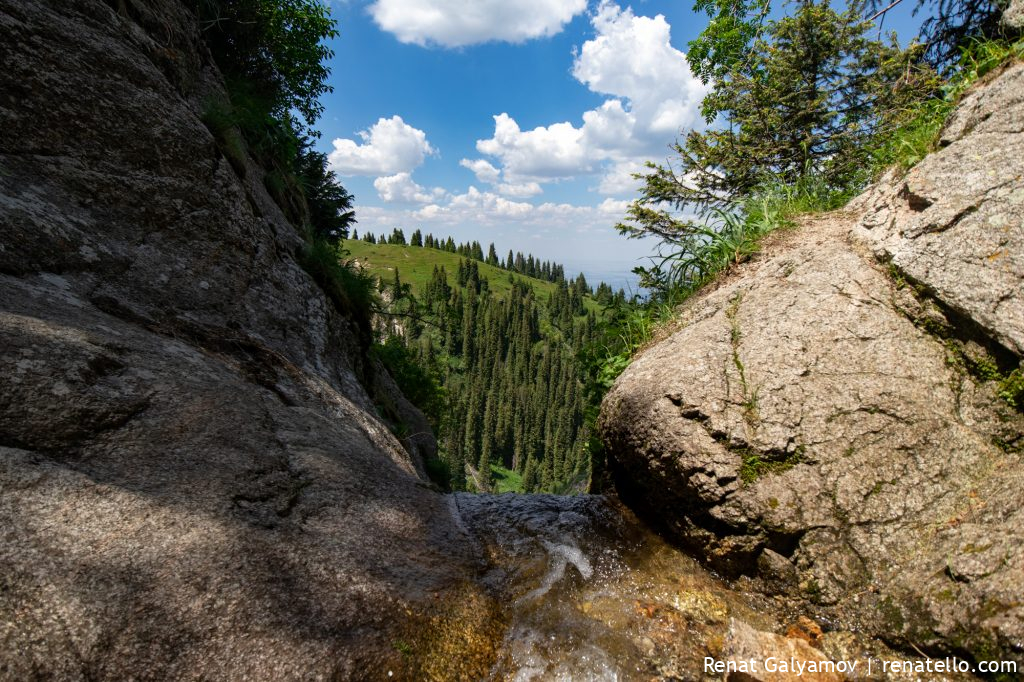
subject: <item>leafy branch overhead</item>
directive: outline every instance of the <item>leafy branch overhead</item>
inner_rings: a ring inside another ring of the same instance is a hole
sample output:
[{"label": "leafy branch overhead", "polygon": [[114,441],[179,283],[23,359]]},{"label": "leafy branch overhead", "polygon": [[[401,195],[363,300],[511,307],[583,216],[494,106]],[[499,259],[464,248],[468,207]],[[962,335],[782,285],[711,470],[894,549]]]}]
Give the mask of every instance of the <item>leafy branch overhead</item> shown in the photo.
[{"label": "leafy branch overhead", "polygon": [[228,80],[240,79],[247,82],[257,96],[269,104],[270,113],[281,119],[292,110],[299,112],[310,129],[325,109],[319,98],[333,89],[326,83],[330,72],[325,63],[334,55],[325,42],[338,36],[338,31],[326,5],[318,0],[196,0],[196,6],[206,42]]}]

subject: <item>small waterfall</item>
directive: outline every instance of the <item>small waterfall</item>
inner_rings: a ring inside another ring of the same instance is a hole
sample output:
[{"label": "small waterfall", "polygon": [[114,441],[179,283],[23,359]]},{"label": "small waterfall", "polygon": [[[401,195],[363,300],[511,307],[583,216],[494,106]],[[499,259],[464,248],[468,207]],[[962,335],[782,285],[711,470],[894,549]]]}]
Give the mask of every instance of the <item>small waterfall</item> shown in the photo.
[{"label": "small waterfall", "polygon": [[480,543],[491,563],[483,580],[506,606],[507,629],[498,660],[491,672],[491,680],[538,681],[544,680],[591,681],[649,680],[656,677],[689,679],[701,668],[703,657],[722,640],[731,614],[770,629],[778,624],[757,615],[742,596],[648,530],[626,510],[601,496],[562,497],[547,495],[475,495],[453,494],[450,506],[457,525]]}]

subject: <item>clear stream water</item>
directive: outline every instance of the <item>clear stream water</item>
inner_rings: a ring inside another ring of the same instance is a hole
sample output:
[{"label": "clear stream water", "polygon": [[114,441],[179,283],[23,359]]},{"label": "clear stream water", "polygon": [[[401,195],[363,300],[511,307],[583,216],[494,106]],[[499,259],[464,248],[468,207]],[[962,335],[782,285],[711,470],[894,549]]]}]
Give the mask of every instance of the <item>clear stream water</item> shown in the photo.
[{"label": "clear stream water", "polygon": [[730,618],[739,618],[761,629],[776,630],[781,624],[765,614],[773,610],[759,598],[738,592],[648,530],[620,506],[601,496],[493,495],[452,494],[450,500],[458,524],[482,546],[492,566],[482,579],[508,609],[508,626],[499,658],[491,672],[492,680],[603,680],[704,679],[703,658],[719,654]]},{"label": "clear stream water", "polygon": [[[478,543],[487,560],[480,580],[503,608],[504,641],[487,645],[500,652],[486,679],[494,681],[627,681],[671,680],[721,682],[722,673],[705,672],[704,657],[721,658],[733,620],[765,632],[785,633],[802,615],[791,602],[746,591],[744,578],[729,584],[659,537],[619,503],[603,496],[483,495],[459,493],[448,496],[451,513],[469,541]],[[911,652],[895,652],[876,639],[822,623],[826,630],[819,643],[823,654],[835,661],[872,659],[909,660],[916,658]],[[909,682],[974,680],[970,675],[902,673],[880,674],[876,665],[875,674],[857,679]],[[747,641],[743,626],[746,653],[751,645],[764,656],[789,656],[790,648],[769,637]]]}]

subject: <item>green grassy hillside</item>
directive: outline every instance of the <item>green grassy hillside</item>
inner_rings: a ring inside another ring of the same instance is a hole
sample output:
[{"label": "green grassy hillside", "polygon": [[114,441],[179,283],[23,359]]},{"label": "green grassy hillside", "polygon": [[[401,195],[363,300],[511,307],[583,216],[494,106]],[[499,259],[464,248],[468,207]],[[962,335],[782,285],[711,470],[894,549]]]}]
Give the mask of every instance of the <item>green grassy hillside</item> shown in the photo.
[{"label": "green grassy hillside", "polygon": [[[387,282],[391,281],[397,266],[401,281],[411,285],[415,296],[421,297],[430,279],[434,266],[443,266],[453,281],[460,261],[466,259],[458,254],[431,248],[392,244],[372,244],[359,240],[345,240],[341,246],[350,254],[348,258],[355,259],[363,269]],[[509,281],[509,275],[531,286],[540,302],[546,305],[556,285],[550,282],[514,273],[480,262],[479,267],[480,276],[487,279],[491,291],[498,297],[507,296],[512,287]],[[583,302],[587,310],[599,311],[600,307],[592,298],[586,297]]]}]

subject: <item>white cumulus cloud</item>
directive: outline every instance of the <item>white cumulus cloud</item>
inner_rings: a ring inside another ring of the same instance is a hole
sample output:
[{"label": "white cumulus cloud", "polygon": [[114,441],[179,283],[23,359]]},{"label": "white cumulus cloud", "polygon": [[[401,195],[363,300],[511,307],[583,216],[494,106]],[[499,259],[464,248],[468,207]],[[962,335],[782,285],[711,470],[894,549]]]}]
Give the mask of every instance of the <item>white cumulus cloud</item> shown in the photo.
[{"label": "white cumulus cloud", "polygon": [[506,113],[494,116],[495,130],[492,139],[478,140],[476,146],[481,153],[497,157],[502,162],[505,175],[514,181],[524,179],[551,179],[576,175],[588,171],[590,162],[585,148],[581,143],[583,132],[567,122],[538,127],[528,131],[522,131],[516,121]]},{"label": "white cumulus cloud", "polygon": [[679,133],[680,128],[690,126],[697,122],[699,105],[707,89],[691,72],[684,53],[674,48],[670,42],[670,26],[662,14],[654,17],[635,16],[631,9],[624,10],[608,0],[603,0],[592,18],[592,23],[597,35],[583,45],[573,65],[573,75],[595,92],[627,100],[640,132],[649,136]]},{"label": "white cumulus cloud", "polygon": [[532,182],[514,183],[499,183],[494,186],[495,191],[501,195],[518,198],[527,198],[541,194],[543,191],[539,183],[530,181]]},{"label": "white cumulus cloud", "polygon": [[381,199],[390,203],[415,203],[424,204],[440,200],[447,194],[443,188],[435,188],[428,190],[416,183],[408,172],[402,172],[394,175],[379,177],[374,180],[373,185]]},{"label": "white cumulus cloud", "polygon": [[597,210],[603,213],[613,216],[616,220],[620,220],[624,218],[631,202],[627,200],[616,200],[611,198],[607,198],[597,206]]},{"label": "white cumulus cloud", "polygon": [[339,138],[333,141],[334,150],[327,155],[330,168],[342,176],[360,175],[379,176],[407,173],[422,164],[426,156],[436,154],[436,150],[428,142],[425,132],[409,125],[396,115],[389,119],[381,118],[369,129],[358,133],[361,143],[348,139]]},{"label": "white cumulus cloud", "polygon": [[472,171],[475,175],[478,181],[489,184],[498,183],[500,176],[500,170],[484,159],[477,159],[473,160],[467,159],[462,159],[459,165]]},{"label": "white cumulus cloud", "polygon": [[461,159],[460,165],[472,171],[478,181],[491,186],[495,192],[504,196],[518,198],[527,198],[543,193],[540,184],[534,181],[518,182],[503,182],[501,178],[503,172],[485,159]]},{"label": "white cumulus cloud", "polygon": [[636,179],[632,176],[637,173],[649,173],[645,166],[646,158],[634,158],[616,161],[606,166],[600,180],[597,191],[605,195],[633,195],[642,187],[642,181]]},{"label": "white cumulus cloud", "polygon": [[508,112],[496,116],[493,137],[477,141],[477,151],[500,161],[499,171],[506,182],[542,182],[596,173],[602,174],[597,190],[605,194],[633,193],[639,185],[630,175],[643,169],[643,160],[662,157],[672,139],[686,129],[702,125],[698,109],[707,89],[690,71],[685,55],[670,44],[671,27],[661,14],[654,17],[636,16],[631,9],[623,9],[609,0],[603,0],[590,19],[596,35],[584,43],[574,59],[572,74],[593,92],[609,96],[600,107],[582,113],[582,125],[560,122],[524,131]]},{"label": "white cumulus cloud", "polygon": [[446,47],[457,47],[493,41],[517,43],[536,38],[556,35],[575,16],[586,10],[587,0],[376,0],[369,8],[370,14],[380,28],[393,34],[402,42],[420,45],[438,45]]}]

